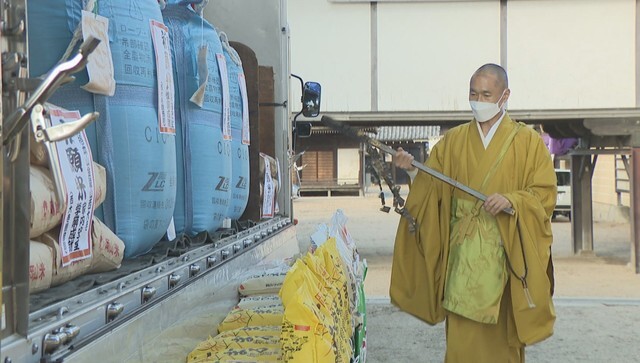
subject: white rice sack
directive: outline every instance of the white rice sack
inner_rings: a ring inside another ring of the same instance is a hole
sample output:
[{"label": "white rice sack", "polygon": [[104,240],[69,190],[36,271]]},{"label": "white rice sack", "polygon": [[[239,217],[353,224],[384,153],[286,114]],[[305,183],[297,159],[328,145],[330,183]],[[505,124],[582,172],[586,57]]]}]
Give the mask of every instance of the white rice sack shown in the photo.
[{"label": "white rice sack", "polygon": [[62,264],[62,251],[59,242],[60,229],[57,227],[37,238],[38,241],[51,248],[53,259],[53,274],[51,282],[51,286],[57,286],[62,284],[86,273],[89,269],[91,265],[91,256],[81,260],[75,261],[68,265],[63,267]]},{"label": "white rice sack", "polygon": [[93,249],[92,254],[93,256],[89,270],[90,273],[95,273],[111,271],[119,268],[123,259],[125,246],[124,242],[118,237],[104,224],[98,218],[94,217],[92,225],[92,245]]},{"label": "white rice sack", "polygon": [[287,266],[281,266],[283,267],[278,267],[254,274],[245,279],[240,285],[238,291],[243,296],[249,296],[263,294],[277,294],[282,286],[289,267]]},{"label": "white rice sack", "polygon": [[60,223],[63,214],[57,199],[55,187],[48,169],[31,165],[30,170],[31,211],[31,215],[30,238],[36,237],[51,229]]},{"label": "white rice sack", "polygon": [[[30,239],[39,236],[60,224],[63,214],[62,206],[59,202],[57,197],[56,190],[50,171],[42,167],[31,165],[30,168],[31,214]],[[98,207],[104,200],[106,196],[106,172],[104,168],[97,163],[93,163],[94,169],[95,186],[94,197],[94,209]]]},{"label": "white rice sack", "polygon": [[29,292],[33,293],[44,290],[50,287],[52,282],[53,266],[53,252],[51,248],[45,244],[34,241],[30,241],[29,270]]}]

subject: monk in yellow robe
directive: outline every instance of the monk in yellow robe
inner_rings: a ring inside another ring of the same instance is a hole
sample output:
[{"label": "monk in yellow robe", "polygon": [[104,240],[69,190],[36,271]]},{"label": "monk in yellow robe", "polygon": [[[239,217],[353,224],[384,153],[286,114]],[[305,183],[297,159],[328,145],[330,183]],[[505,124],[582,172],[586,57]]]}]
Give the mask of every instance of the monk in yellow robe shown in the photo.
[{"label": "monk in yellow robe", "polygon": [[[556,201],[556,178],[551,157],[540,136],[532,129],[510,119],[504,107],[510,95],[506,71],[498,65],[487,64],[478,69],[471,78],[469,98],[475,120],[450,130],[434,147],[426,165],[488,196],[483,202],[424,173],[419,173],[411,164],[413,157],[399,147],[394,163],[408,172],[412,180],[406,206],[419,225],[413,233],[404,217],[399,223],[394,251],[390,292],[392,302],[403,310],[433,325],[446,320],[447,348],[445,362],[462,363],[524,362],[524,347],[552,336],[555,314],[552,300],[553,288],[553,274],[551,260],[552,234],[550,220]],[[503,212],[507,208],[513,208],[514,215]]]}]

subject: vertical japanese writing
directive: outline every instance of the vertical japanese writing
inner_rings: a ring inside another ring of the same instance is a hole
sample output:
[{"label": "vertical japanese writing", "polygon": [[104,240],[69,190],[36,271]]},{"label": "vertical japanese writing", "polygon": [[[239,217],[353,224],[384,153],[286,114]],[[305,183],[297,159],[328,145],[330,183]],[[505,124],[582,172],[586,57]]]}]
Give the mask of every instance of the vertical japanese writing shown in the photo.
[{"label": "vertical japanese writing", "polygon": [[[91,256],[91,222],[93,214],[94,194],[94,179],[92,155],[84,132],[80,132],[63,142],[56,143],[59,164],[66,193],[66,209],[64,213],[59,237],[63,267]],[[78,111],[68,111],[60,109],[51,109],[50,113],[52,126],[77,120],[81,117]],[[51,205],[52,210],[56,207]]]}]

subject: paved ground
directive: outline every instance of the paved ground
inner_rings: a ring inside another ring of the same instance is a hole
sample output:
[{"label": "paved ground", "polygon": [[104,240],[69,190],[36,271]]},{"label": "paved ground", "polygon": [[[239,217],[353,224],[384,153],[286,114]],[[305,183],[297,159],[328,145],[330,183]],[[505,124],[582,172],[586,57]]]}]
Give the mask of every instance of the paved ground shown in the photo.
[{"label": "paved ground", "polygon": [[[556,302],[558,318],[554,336],[546,341],[527,349],[527,362],[640,362],[640,276],[635,274],[628,263],[630,258],[630,228],[628,223],[594,223],[595,256],[575,256],[572,251],[571,225],[568,220],[553,222],[554,239],[553,252],[556,271]],[[365,197],[304,197],[294,201],[295,218],[299,219],[298,234],[301,249],[308,248],[308,237],[319,223],[327,223],[335,209],[343,209],[349,219],[348,228],[357,242],[361,255],[368,260],[369,268],[365,288],[368,299],[368,351],[367,362],[442,362],[444,355],[443,325],[431,327],[399,311],[387,302],[393,242],[399,217],[394,213],[386,214],[379,211],[380,201],[375,195],[369,194]],[[392,201],[387,194],[388,204]]]}]

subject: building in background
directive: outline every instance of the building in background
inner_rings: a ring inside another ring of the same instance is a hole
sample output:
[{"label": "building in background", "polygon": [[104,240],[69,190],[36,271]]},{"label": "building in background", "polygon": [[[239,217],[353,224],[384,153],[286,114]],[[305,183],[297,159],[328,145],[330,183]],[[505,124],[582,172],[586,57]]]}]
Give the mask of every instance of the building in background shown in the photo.
[{"label": "building in background", "polygon": [[[331,129],[324,127],[315,127],[310,138],[302,138],[297,141],[297,148],[302,154],[296,166],[300,174],[299,191],[301,196],[322,195],[363,195],[377,179],[370,165],[370,157],[367,153],[365,145],[357,140],[346,137]],[[401,147],[411,153],[417,161],[424,162],[428,154],[430,145],[440,137],[440,126],[381,126],[362,129],[373,138],[381,141],[394,148]],[[385,161],[397,184],[407,184],[408,178],[406,173],[392,166],[390,155],[385,155]]]},{"label": "building in background", "polygon": [[[593,196],[593,215],[595,219],[616,219],[628,215],[630,200],[624,180],[629,180],[624,163],[631,147],[630,134],[640,134],[640,127],[627,127],[624,120],[640,120],[640,41],[636,35],[640,24],[636,0],[583,1],[563,0],[466,0],[406,0],[301,0],[289,2],[292,53],[291,70],[323,84],[322,113],[358,127],[441,125],[442,131],[472,119],[468,104],[468,84],[471,74],[482,64],[491,62],[503,65],[509,73],[511,93],[508,108],[515,119],[531,124],[543,124],[555,138],[579,137],[585,141],[579,155],[567,156],[566,160],[579,160],[574,167],[588,168],[594,175],[581,193]],[[333,170],[323,170],[338,182],[338,151],[333,151]],[[332,143],[318,143],[328,157]],[[352,158],[358,146],[350,144]],[[294,92],[292,100],[300,96]]]}]

